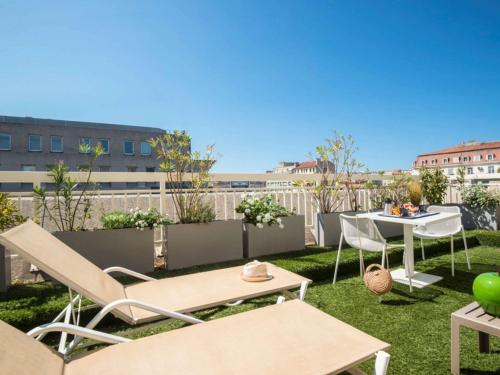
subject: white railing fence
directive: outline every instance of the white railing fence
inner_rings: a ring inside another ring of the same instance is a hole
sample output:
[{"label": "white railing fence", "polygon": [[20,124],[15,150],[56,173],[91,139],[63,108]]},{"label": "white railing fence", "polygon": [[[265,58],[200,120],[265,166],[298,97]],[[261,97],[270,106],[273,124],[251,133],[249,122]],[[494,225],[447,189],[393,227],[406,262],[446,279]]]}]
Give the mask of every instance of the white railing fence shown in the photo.
[{"label": "white railing fence", "polygon": [[[162,213],[169,215],[174,221],[177,220],[171,191],[165,188],[165,178],[163,173],[131,173],[110,172],[106,173],[94,173],[93,182],[144,183],[157,183],[160,189],[138,189],[104,190],[98,191],[92,196],[91,217],[88,221],[87,228],[101,228],[100,220],[103,214],[113,211],[126,211],[137,207],[141,209],[156,208]],[[270,188],[219,189],[213,187],[205,191],[206,199],[211,202],[215,211],[217,220],[239,219],[243,215],[235,213],[235,208],[241,203],[243,193],[253,193],[257,196],[272,194],[280,204],[300,215],[304,215],[306,226],[310,228],[313,224],[313,218],[318,209],[313,194],[313,187],[287,187],[278,189]],[[290,181],[302,179],[316,180],[320,177],[316,175],[306,176],[302,175],[246,174],[220,174],[211,176],[212,181]],[[0,172],[0,183],[29,183],[35,186],[50,182],[46,174],[41,172]],[[35,218],[37,214],[32,192],[9,192],[11,199],[15,200],[22,214],[28,217]],[[364,210],[372,209],[371,198],[372,190],[362,189],[357,192],[359,205]],[[444,203],[461,203],[461,195],[458,187],[450,185]],[[350,211],[349,203],[344,194],[339,203],[338,211]],[[52,230],[57,229],[46,219],[44,224],[47,229]],[[499,185],[491,185],[489,189],[499,189]],[[84,175],[79,173],[72,173],[78,178]]]}]

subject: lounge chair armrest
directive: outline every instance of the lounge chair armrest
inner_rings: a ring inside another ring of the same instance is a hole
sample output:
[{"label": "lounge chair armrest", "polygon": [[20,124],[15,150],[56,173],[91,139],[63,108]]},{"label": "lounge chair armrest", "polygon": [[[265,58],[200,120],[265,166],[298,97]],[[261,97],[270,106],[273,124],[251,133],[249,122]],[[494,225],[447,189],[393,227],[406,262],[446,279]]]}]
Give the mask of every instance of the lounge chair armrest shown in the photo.
[{"label": "lounge chair armrest", "polygon": [[65,323],[48,323],[35,328],[29,331],[27,335],[35,338],[40,335],[45,334],[51,332],[64,332],[68,334],[75,335],[95,340],[101,342],[111,344],[123,343],[133,341],[129,339],[94,330]]},{"label": "lounge chair armrest", "polygon": [[123,267],[116,266],[112,267],[108,267],[102,271],[108,274],[113,272],[117,272],[125,274],[146,281],[150,281],[157,280],[153,278],[137,272],[133,271]]}]

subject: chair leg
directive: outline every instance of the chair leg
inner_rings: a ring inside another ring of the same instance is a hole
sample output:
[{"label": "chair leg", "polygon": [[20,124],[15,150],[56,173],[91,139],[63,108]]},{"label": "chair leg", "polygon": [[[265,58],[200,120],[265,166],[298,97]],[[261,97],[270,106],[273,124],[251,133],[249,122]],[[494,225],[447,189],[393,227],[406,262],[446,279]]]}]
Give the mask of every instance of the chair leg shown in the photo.
[{"label": "chair leg", "polygon": [[340,258],[341,251],[343,239],[343,233],[341,233],[340,239],[337,256],[335,267],[333,282],[334,285],[336,282],[337,275]]},{"label": "chair leg", "polygon": [[422,260],[425,260],[425,252],[423,239],[421,237],[420,241],[421,247]]},{"label": "chair leg", "polygon": [[390,360],[390,355],[386,352],[380,351],[376,353],[375,367],[374,365],[373,375],[386,375],[387,373],[388,368]]},{"label": "chair leg", "polygon": [[464,244],[466,259],[469,272],[471,269],[470,260],[469,256],[467,243],[464,229],[462,226],[462,235]]},{"label": "chair leg", "polygon": [[386,257],[386,268],[388,269],[390,268],[389,264],[389,260],[388,253],[387,250],[385,255]]},{"label": "chair leg", "polygon": [[452,275],[454,278],[455,274],[454,259],[454,245],[453,236],[450,237],[451,249],[451,267]]},{"label": "chair leg", "polygon": [[381,264],[384,269],[385,267],[386,253],[386,249],[384,246],[382,253],[382,260]]},{"label": "chair leg", "polygon": [[359,251],[360,259],[360,276],[363,277],[365,271],[363,255],[361,248]]}]

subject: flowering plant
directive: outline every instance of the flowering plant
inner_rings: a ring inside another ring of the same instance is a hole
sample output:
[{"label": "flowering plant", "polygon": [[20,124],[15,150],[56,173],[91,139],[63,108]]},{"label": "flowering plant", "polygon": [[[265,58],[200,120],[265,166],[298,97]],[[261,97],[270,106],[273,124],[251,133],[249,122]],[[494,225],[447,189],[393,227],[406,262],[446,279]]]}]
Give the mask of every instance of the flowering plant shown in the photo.
[{"label": "flowering plant", "polygon": [[128,212],[112,212],[104,215],[101,219],[105,229],[114,229],[135,228],[139,230],[143,230],[146,228],[154,229],[159,225],[165,225],[173,223],[166,215],[161,215],[157,210],[153,208],[143,211],[137,207],[133,208]]},{"label": "flowering plant", "polygon": [[244,214],[244,221],[255,225],[260,229],[264,228],[264,223],[270,226],[273,224],[277,224],[280,229],[284,228],[281,218],[293,215],[293,213],[286,208],[276,202],[271,194],[269,194],[262,198],[258,198],[253,194],[242,194],[242,200],[235,212]]}]

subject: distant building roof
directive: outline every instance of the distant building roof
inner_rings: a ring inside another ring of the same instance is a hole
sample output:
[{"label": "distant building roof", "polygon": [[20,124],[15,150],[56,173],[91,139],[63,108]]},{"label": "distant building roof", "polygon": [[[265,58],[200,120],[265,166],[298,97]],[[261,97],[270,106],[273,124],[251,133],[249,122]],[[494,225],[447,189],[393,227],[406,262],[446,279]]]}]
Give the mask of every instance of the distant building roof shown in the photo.
[{"label": "distant building roof", "polygon": [[119,130],[125,130],[143,132],[153,132],[157,133],[166,131],[162,129],[154,127],[147,127],[130,125],[114,124],[91,122],[70,121],[50,119],[45,119],[30,117],[2,116],[0,114],[0,124],[5,123],[10,123],[27,125],[56,126],[79,127],[83,127],[100,129]]},{"label": "distant building roof", "polygon": [[500,141],[494,141],[492,142],[472,142],[446,148],[432,152],[429,152],[418,155],[418,157],[424,156],[441,154],[456,153],[474,151],[482,150],[487,149],[500,148]]},{"label": "distant building roof", "polygon": [[318,164],[318,162],[316,161],[307,161],[300,163],[297,167],[296,165],[296,169],[312,168],[317,166]]}]

